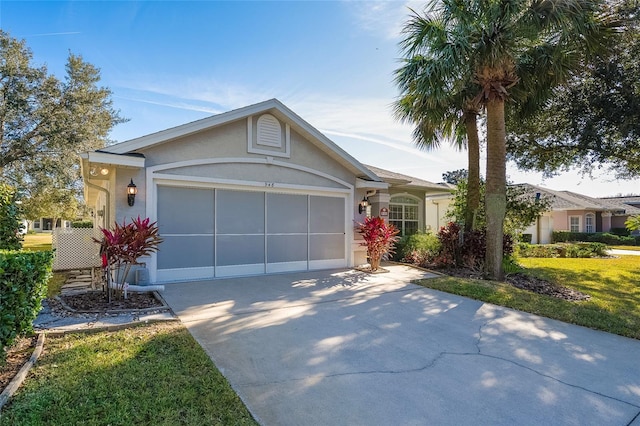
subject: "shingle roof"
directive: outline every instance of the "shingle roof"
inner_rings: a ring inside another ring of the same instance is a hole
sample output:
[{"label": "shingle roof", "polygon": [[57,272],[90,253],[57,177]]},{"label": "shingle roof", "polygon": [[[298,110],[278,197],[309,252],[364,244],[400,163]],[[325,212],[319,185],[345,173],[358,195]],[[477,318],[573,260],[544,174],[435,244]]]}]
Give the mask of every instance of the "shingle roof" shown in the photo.
[{"label": "shingle roof", "polygon": [[455,186],[444,183],[435,183],[410,176],[368,165],[364,165],[369,169],[386,182],[394,186],[412,187],[426,189],[433,189],[445,192],[450,192],[455,189]]},{"label": "shingle roof", "polygon": [[[608,211],[614,214],[627,215],[631,215],[640,214],[640,208],[625,203],[619,198],[595,198],[569,191],[557,191],[529,184],[520,184],[520,186],[526,186],[531,194],[539,192],[543,196],[550,197],[552,209],[559,210],[579,210]],[[629,198],[638,198],[640,201],[640,197],[626,197]]]}]

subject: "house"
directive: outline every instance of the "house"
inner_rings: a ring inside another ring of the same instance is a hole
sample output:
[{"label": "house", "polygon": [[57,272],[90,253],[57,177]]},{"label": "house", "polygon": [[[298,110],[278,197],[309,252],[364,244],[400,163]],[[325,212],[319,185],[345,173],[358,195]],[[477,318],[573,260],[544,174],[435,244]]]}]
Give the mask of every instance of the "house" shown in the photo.
[{"label": "house", "polygon": [[436,232],[449,221],[446,216],[449,205],[453,200],[452,192],[455,190],[455,186],[444,183],[434,183],[376,167],[369,165],[365,166],[388,183],[389,203],[389,222],[395,225],[400,230],[402,235],[411,234],[420,231],[427,231]]},{"label": "house", "polygon": [[108,227],[115,221],[122,222],[138,215],[157,221],[163,240],[159,252],[146,259],[150,282],[165,282],[355,266],[366,262],[366,248],[362,246],[354,227],[369,214],[388,218],[406,233],[427,227],[425,196],[429,193],[449,193],[449,188],[379,169],[366,167],[280,102],[273,99],[82,154],[81,161],[87,205],[94,211],[95,226]]},{"label": "house", "polygon": [[[601,232],[608,232],[616,228],[624,228],[624,223],[630,215],[640,214],[640,206],[636,207],[632,203],[626,203],[624,198],[595,198],[569,191],[557,191],[529,184],[520,184],[527,188],[528,192],[538,197],[546,198],[551,201],[551,210],[540,216],[537,221],[523,232],[532,235],[532,243],[540,243],[544,244],[552,242],[552,231],[559,231],[582,232],[586,233]],[[629,197],[632,199],[640,197]]]},{"label": "house", "polygon": [[[39,218],[32,221],[28,221],[30,225],[29,230],[32,230],[37,233],[46,232],[51,232],[54,228],[53,224],[54,218]],[[56,223],[56,228],[71,228],[71,221],[57,218]]]}]

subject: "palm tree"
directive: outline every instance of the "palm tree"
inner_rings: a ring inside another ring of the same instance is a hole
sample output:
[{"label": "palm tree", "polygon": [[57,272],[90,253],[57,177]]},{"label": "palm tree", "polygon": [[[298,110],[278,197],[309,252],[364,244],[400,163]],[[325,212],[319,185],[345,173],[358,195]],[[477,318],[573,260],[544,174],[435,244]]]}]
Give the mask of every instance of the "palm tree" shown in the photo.
[{"label": "palm tree", "polygon": [[[582,52],[595,51],[603,46],[602,42],[610,33],[610,23],[603,14],[604,4],[603,0],[434,0],[426,7],[424,20],[439,24],[413,27],[416,41],[422,40],[423,47],[413,49],[420,54],[424,53],[435,62],[444,61],[430,76],[434,84],[447,83],[441,90],[463,86],[470,77],[475,87],[474,101],[485,107],[487,123],[487,151],[485,204],[487,219],[487,243],[486,272],[489,277],[500,280],[503,276],[502,262],[503,250],[503,225],[506,208],[506,151],[505,104],[517,95],[523,104],[540,105],[543,99],[551,94],[551,89],[565,80],[579,66]],[[426,97],[440,92],[427,90]]]},{"label": "palm tree", "polygon": [[[420,36],[423,31],[413,31],[421,26],[439,25],[434,21],[422,18],[414,12],[414,16],[406,26],[405,31],[408,35],[403,43],[409,57],[404,60],[404,65],[396,71],[396,83],[401,91],[401,97],[396,101],[394,111],[397,118],[404,122],[410,122],[416,125],[412,136],[417,147],[429,150],[439,148],[441,140],[447,139],[457,148],[461,150],[466,147],[468,155],[467,195],[464,222],[465,232],[474,228],[475,215],[480,203],[480,147],[477,124],[477,118],[480,113],[480,104],[471,97],[471,81],[468,77],[464,85],[457,81],[439,81],[437,77],[448,74],[449,70],[439,71],[439,67],[447,67],[448,63],[433,57],[429,58],[417,53],[424,44],[424,39]],[[435,41],[428,44],[433,47]]]}]

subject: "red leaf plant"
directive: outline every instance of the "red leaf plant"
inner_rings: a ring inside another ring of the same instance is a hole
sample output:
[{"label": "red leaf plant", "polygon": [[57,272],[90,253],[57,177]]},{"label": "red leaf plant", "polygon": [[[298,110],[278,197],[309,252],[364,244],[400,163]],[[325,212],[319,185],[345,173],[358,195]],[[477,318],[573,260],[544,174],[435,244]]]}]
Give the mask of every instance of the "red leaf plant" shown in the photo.
[{"label": "red leaf plant", "polygon": [[374,272],[378,270],[382,259],[393,253],[395,249],[395,244],[398,240],[398,236],[399,230],[393,225],[385,222],[384,218],[378,217],[366,217],[364,223],[358,223],[357,228],[358,232],[363,235],[364,243],[360,243],[367,248],[367,253],[369,260],[371,271]]},{"label": "red leaf plant", "polygon": [[151,223],[149,218],[142,219],[138,215],[137,219],[132,218],[130,223],[115,224],[112,230],[101,228],[103,238],[99,240],[94,238],[94,241],[101,245],[100,252],[107,275],[109,301],[111,297],[111,286],[115,288],[117,295],[122,295],[125,285],[125,281],[132,267],[137,264],[139,259],[158,251],[158,245],[163,241],[160,237],[157,222]]}]

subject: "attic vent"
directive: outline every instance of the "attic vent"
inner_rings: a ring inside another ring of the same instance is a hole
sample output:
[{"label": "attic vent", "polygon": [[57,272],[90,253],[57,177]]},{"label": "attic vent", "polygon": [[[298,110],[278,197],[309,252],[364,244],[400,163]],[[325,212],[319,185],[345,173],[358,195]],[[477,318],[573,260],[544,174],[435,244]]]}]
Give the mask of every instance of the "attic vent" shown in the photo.
[{"label": "attic vent", "polygon": [[282,144],[282,132],[280,122],[273,116],[269,114],[265,114],[260,116],[257,122],[257,139],[256,143],[259,145],[275,147],[281,148]]}]

